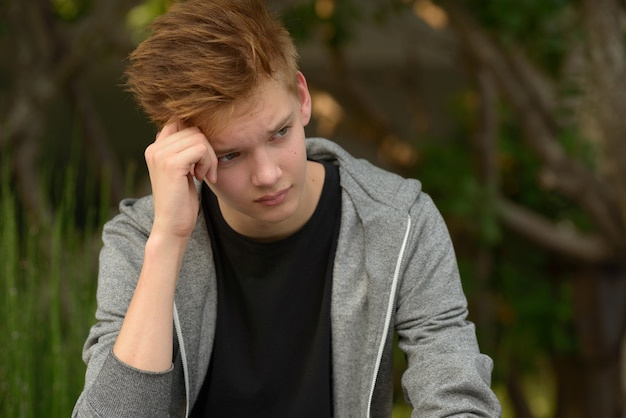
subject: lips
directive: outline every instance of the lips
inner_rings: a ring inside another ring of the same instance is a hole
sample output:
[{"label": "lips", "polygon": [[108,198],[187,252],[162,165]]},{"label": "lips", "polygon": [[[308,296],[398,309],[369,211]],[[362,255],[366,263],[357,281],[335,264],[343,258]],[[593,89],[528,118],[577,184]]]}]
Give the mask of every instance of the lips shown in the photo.
[{"label": "lips", "polygon": [[286,188],[272,194],[265,195],[253,201],[259,203],[266,206],[275,206],[280,204],[286,199],[289,192],[290,188]]}]

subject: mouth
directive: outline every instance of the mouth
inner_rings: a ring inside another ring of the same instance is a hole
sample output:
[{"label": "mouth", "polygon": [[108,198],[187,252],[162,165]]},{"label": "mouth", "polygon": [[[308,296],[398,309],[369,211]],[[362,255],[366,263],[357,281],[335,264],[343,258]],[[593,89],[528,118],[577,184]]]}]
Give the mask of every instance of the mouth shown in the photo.
[{"label": "mouth", "polygon": [[287,197],[290,189],[289,187],[272,194],[265,195],[259,198],[254,200],[254,202],[266,206],[275,206],[281,204]]}]

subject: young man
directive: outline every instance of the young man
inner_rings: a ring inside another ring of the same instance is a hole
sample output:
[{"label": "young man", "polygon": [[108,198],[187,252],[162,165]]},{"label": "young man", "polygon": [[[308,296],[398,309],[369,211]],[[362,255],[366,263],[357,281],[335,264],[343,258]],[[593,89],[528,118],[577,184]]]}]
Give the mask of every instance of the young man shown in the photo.
[{"label": "young man", "polygon": [[176,4],[154,23],[152,36],[131,55],[127,84],[161,131],[145,153],[153,193],[151,197],[121,202],[119,215],[105,226],[99,279],[97,320],[85,344],[86,384],[74,410],[74,416],[127,417],[191,416],[200,417],[390,417],[392,394],[392,343],[395,329],[409,365],[401,380],[406,399],[414,407],[414,416],[500,416],[500,406],[490,387],[491,359],[479,353],[473,325],[466,321],[467,309],[449,236],[442,218],[418,181],[403,179],[350,156],[338,146],[324,139],[305,139],[304,129],[311,116],[311,100],[304,76],[297,69],[297,54],[287,31],[267,12],[261,1],[193,0]]}]

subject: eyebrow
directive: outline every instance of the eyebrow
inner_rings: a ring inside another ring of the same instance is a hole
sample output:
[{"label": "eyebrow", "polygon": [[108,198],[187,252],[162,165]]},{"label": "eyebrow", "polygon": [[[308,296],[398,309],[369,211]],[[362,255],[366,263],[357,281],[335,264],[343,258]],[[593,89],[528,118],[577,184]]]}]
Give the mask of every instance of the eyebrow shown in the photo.
[{"label": "eyebrow", "polygon": [[[294,115],[294,111],[290,111],[286,116],[279,120],[279,122],[274,125],[274,127],[267,130],[267,135],[272,135],[282,129],[293,119]],[[238,147],[234,147],[228,148],[222,150],[214,148],[213,149],[218,158],[221,156],[227,155],[234,152],[237,152],[241,149]]]},{"label": "eyebrow", "polygon": [[278,131],[284,128],[293,117],[294,113],[293,110],[292,110],[276,124],[274,128],[270,129],[267,131],[268,135],[272,135]]}]

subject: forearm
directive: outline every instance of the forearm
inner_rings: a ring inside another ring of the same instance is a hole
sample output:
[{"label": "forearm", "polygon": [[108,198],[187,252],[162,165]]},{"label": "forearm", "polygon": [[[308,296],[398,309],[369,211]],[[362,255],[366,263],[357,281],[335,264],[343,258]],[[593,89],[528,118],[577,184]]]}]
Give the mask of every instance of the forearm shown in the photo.
[{"label": "forearm", "polygon": [[177,277],[179,272],[186,245],[186,240],[167,239],[160,235],[152,234],[145,245],[144,261],[135,291],[113,349],[116,356],[123,362],[138,369],[155,372],[165,371],[171,367],[172,357],[172,331],[174,297]]}]

